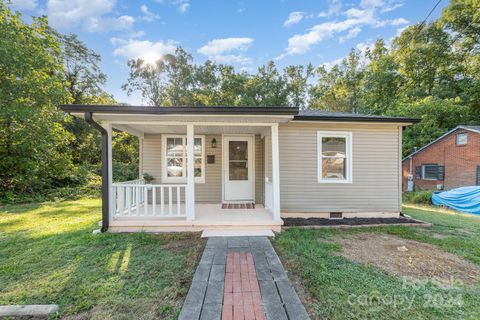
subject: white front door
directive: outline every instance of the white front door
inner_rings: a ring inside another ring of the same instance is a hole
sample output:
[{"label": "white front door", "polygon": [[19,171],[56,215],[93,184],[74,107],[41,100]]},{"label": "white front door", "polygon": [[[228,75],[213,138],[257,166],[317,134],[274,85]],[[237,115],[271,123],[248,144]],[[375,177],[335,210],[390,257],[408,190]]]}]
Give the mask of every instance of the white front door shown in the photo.
[{"label": "white front door", "polygon": [[253,159],[254,141],[253,136],[239,136],[224,136],[223,144],[224,174],[224,201],[254,201],[254,164]]}]

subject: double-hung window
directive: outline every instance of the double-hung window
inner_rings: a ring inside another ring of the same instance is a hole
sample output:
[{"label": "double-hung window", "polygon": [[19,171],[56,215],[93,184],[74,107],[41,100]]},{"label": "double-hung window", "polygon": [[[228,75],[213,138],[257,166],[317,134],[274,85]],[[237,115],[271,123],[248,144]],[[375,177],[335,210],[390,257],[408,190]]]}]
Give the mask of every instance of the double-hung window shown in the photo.
[{"label": "double-hung window", "polygon": [[433,164],[423,164],[421,167],[421,174],[422,180],[444,180],[445,172],[445,168],[443,165]]},{"label": "double-hung window", "polygon": [[[187,156],[187,139],[185,135],[163,135],[162,144],[162,155],[163,153],[162,162],[162,182],[183,183],[187,181]],[[194,169],[195,181],[198,183],[205,183],[204,153],[204,136],[195,136],[194,141]]]},{"label": "double-hung window", "polygon": [[351,132],[317,132],[318,164],[318,183],[352,183],[352,136]]}]

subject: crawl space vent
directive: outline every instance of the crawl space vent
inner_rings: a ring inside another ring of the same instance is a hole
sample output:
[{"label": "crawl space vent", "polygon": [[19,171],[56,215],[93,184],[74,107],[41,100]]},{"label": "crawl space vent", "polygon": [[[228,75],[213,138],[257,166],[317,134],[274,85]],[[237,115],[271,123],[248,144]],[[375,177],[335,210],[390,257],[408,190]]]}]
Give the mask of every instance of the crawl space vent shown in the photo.
[{"label": "crawl space vent", "polygon": [[343,217],[343,216],[342,212],[330,212],[330,219],[342,219]]}]

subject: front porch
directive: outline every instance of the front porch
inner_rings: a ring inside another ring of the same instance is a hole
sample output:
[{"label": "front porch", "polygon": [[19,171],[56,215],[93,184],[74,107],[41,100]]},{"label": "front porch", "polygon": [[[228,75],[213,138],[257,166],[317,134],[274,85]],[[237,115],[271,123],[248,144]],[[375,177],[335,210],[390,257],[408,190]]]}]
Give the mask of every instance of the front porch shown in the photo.
[{"label": "front porch", "polygon": [[[101,123],[108,133],[108,162],[109,174],[108,221],[109,229],[114,232],[148,231],[153,232],[184,231],[196,231],[216,229],[257,229],[279,231],[283,222],[280,217],[278,139],[278,123],[287,120],[291,117],[253,117],[239,120],[224,116],[220,118],[214,117],[193,121],[187,117],[168,122],[163,119],[146,120],[134,119],[110,119]],[[139,180],[112,183],[111,141],[113,129],[121,130],[139,137],[140,145]],[[153,177],[153,181],[146,183],[142,178],[146,172]]]},{"label": "front porch", "polygon": [[185,201],[186,185],[161,185],[145,184],[143,179],[112,184],[113,198],[113,212],[110,222],[110,231],[120,232],[148,231],[152,232],[173,231],[200,231],[208,229],[269,229],[279,232],[283,221],[275,221],[272,211],[266,208],[261,204],[257,204],[249,208],[223,208],[222,203],[198,203],[194,205],[195,219],[187,220],[187,207]]}]

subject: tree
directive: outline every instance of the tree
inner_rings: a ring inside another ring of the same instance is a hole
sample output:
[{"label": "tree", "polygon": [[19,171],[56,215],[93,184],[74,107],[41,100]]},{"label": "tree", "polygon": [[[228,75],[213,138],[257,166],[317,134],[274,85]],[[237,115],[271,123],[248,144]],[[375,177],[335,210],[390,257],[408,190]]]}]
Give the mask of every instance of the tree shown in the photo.
[{"label": "tree", "polygon": [[0,192],[4,194],[11,192],[34,192],[42,189],[67,183],[75,171],[68,148],[72,136],[62,127],[63,113],[58,110],[57,106],[71,101],[63,77],[63,68],[60,44],[44,18],[33,18],[30,25],[23,22],[19,13],[12,13],[4,4],[0,3],[0,71]]},{"label": "tree", "polygon": [[193,94],[192,90],[194,83],[194,67],[191,63],[193,57],[181,48],[177,48],[174,54],[166,54],[163,58],[158,60],[153,65],[141,59],[133,59],[128,62],[130,69],[129,80],[121,87],[129,94],[135,91],[140,91],[143,97],[148,103],[159,106],[179,106],[194,105]]},{"label": "tree", "polygon": [[247,79],[244,88],[244,92],[240,94],[243,96],[241,104],[245,105],[262,106],[280,106],[288,104],[288,82],[278,71],[273,61],[269,61],[268,64],[259,67],[257,73],[250,76],[246,76]]},{"label": "tree", "polygon": [[72,103],[76,104],[80,104],[84,103],[85,99],[89,97],[98,96],[104,93],[101,87],[105,84],[107,77],[101,70],[99,66],[101,59],[100,55],[90,49],[74,34],[64,35],[56,33],[59,41],[61,44],[62,56],[64,64],[64,69],[65,79],[68,83],[68,88],[72,98]]},{"label": "tree", "polygon": [[309,80],[313,77],[314,73],[314,68],[312,64],[308,64],[305,66],[298,65],[296,66],[289,66],[284,69],[284,77],[287,84],[288,100],[290,103],[290,105],[302,108],[308,105],[308,84]]},{"label": "tree", "polygon": [[316,69],[317,81],[310,89],[310,93],[312,98],[311,107],[335,111],[350,112],[356,113],[361,110],[362,82],[364,75],[363,66],[361,62],[361,54],[357,50],[352,49],[347,57],[343,59],[339,65],[335,65],[328,71],[324,65]]},{"label": "tree", "polygon": [[366,56],[369,62],[364,74],[364,78],[362,103],[362,112],[374,114],[384,114],[394,107],[395,107],[399,100],[400,88],[402,84],[402,79],[397,71],[398,65],[393,55],[388,52],[383,39],[378,39],[372,49],[367,51]]},{"label": "tree", "polygon": [[433,95],[443,98],[454,98],[458,93],[458,87],[456,86],[455,77],[458,71],[458,66],[455,59],[455,55],[450,51],[450,37],[448,33],[440,27],[438,23],[434,22],[427,25],[419,24],[409,27],[402,32],[393,42],[393,53],[398,65],[398,72],[403,79],[405,93],[413,98],[422,98]]},{"label": "tree", "polygon": [[468,107],[461,104],[459,100],[451,99],[441,99],[433,97],[429,97],[413,102],[405,102],[398,105],[395,110],[390,110],[388,115],[409,117],[414,118],[421,119],[421,122],[413,126],[407,127],[404,134],[403,145],[403,155],[405,156],[412,152],[415,147],[420,147],[432,141],[451,129],[460,124],[468,124],[471,120],[468,113]]},{"label": "tree", "polygon": [[453,39],[453,49],[458,55],[463,67],[457,78],[463,91],[462,98],[469,107],[471,112],[476,118],[480,120],[480,4],[478,0],[468,0],[462,1],[456,0],[452,0],[443,13],[440,22],[445,29],[454,34]]}]

